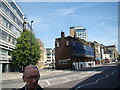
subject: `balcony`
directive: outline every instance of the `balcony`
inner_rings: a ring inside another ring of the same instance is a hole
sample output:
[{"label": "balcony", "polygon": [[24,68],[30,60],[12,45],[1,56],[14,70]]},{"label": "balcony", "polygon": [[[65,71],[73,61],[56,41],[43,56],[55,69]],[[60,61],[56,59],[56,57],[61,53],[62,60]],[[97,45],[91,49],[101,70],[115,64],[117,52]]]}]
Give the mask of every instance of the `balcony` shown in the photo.
[{"label": "balcony", "polygon": [[3,63],[10,63],[11,57],[12,56],[4,55],[0,55],[0,61]]}]

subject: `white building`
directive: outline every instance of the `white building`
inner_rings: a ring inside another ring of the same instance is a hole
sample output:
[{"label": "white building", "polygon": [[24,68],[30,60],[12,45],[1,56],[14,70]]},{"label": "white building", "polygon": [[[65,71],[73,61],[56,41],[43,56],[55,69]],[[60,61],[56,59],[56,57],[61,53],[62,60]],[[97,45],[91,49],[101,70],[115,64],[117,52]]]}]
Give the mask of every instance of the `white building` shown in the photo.
[{"label": "white building", "polygon": [[54,67],[55,61],[55,50],[51,48],[46,48],[45,51],[46,55],[45,66],[48,67]]},{"label": "white building", "polygon": [[[9,67],[11,58],[11,51],[15,48],[16,40],[19,36],[20,38],[20,33],[23,32],[23,28],[24,18],[23,13],[18,6],[13,0],[10,0],[13,2],[8,2],[8,0],[1,0],[0,3],[0,68],[2,68],[1,72],[2,71],[5,72],[9,71]],[[31,25],[27,24],[27,27]]]},{"label": "white building", "polygon": [[70,27],[70,36],[83,39],[87,41],[88,40],[88,36],[87,31],[86,29],[80,26],[76,26],[74,27]]}]

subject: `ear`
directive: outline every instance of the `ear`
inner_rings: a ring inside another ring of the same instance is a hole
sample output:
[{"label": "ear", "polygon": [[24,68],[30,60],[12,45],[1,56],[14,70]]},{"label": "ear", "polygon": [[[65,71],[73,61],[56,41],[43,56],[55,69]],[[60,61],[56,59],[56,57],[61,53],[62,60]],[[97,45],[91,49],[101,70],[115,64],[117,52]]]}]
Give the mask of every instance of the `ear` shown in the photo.
[{"label": "ear", "polygon": [[22,76],[23,81],[26,82],[25,77],[26,76]]}]

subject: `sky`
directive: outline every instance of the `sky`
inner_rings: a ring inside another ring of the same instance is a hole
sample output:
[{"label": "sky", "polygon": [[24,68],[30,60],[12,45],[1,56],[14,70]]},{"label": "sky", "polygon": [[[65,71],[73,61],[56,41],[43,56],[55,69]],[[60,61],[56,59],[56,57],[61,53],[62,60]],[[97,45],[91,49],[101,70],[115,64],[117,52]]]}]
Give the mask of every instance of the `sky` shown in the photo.
[{"label": "sky", "polygon": [[69,36],[70,34],[70,27],[79,26],[81,26],[87,30],[88,34],[88,41],[92,41],[90,42],[96,41],[100,44],[102,44],[106,46],[112,45],[116,45],[117,49],[118,47],[118,2],[17,2],[18,5],[22,11],[29,22],[33,20],[34,21],[32,25],[33,25],[34,35],[35,33],[36,38],[39,38],[43,43],[45,48],[54,48],[55,46],[55,38],[60,38],[61,33],[62,31],[65,32],[65,36]]}]

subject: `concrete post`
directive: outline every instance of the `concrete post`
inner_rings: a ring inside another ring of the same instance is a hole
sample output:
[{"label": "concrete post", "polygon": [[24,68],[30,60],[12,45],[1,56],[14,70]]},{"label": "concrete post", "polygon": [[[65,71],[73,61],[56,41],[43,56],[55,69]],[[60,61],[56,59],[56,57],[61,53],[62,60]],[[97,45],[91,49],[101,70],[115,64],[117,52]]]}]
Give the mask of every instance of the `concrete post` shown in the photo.
[{"label": "concrete post", "polygon": [[0,60],[0,90],[2,90],[2,64]]},{"label": "concrete post", "polygon": [[6,71],[4,72],[9,72],[9,64],[6,64]]}]

